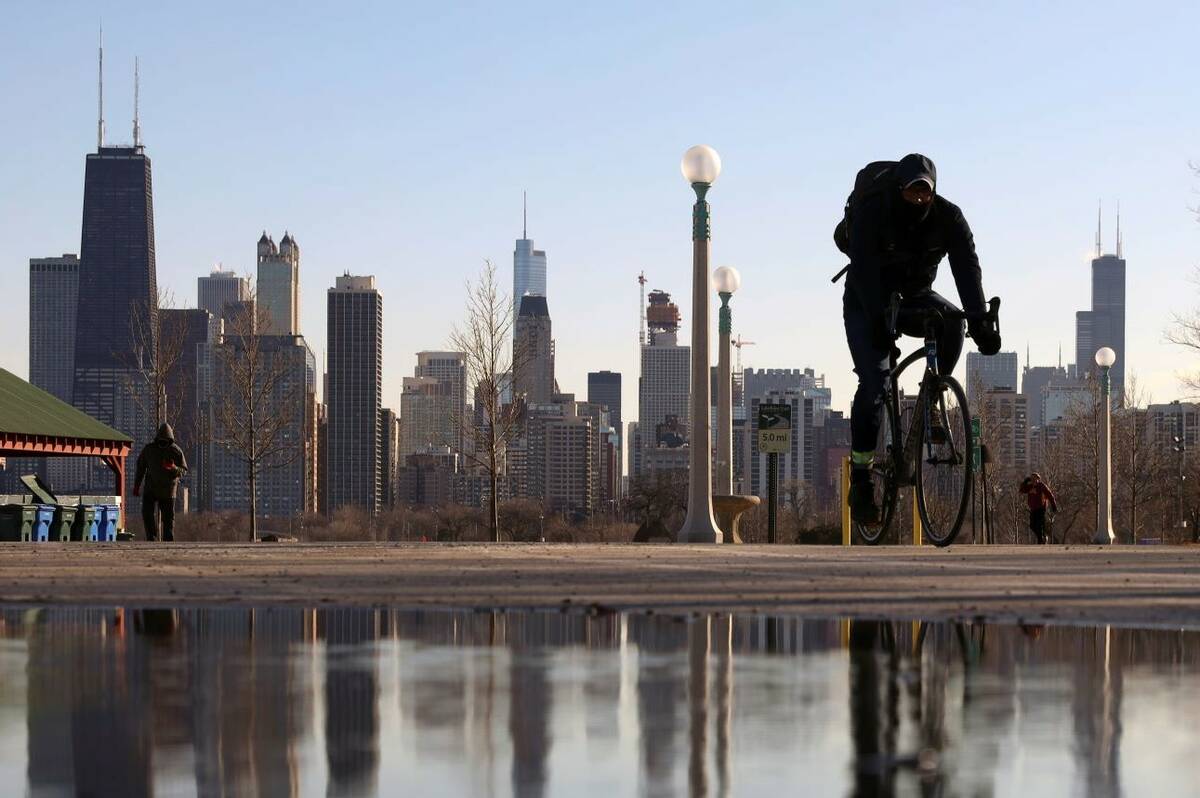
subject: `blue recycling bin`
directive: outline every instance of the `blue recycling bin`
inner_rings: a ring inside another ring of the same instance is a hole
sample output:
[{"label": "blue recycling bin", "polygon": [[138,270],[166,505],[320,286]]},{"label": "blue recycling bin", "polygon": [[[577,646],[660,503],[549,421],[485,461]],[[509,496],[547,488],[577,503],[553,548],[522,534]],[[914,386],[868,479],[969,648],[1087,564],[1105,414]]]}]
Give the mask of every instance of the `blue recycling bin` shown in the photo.
[{"label": "blue recycling bin", "polygon": [[35,542],[48,542],[50,538],[50,527],[54,519],[55,509],[55,505],[38,504],[32,530],[32,540]]},{"label": "blue recycling bin", "polygon": [[116,533],[119,515],[119,506],[114,504],[96,505],[97,522],[97,542],[114,542],[116,538]]}]

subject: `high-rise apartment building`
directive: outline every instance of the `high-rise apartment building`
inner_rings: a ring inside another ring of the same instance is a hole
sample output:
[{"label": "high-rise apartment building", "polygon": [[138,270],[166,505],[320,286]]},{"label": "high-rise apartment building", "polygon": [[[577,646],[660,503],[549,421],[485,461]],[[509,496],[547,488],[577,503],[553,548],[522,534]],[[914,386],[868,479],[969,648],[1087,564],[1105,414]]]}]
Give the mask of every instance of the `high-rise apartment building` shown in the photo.
[{"label": "high-rise apartment building", "polygon": [[263,312],[263,318],[271,335],[299,335],[299,278],[300,250],[294,238],[287,231],[277,247],[264,230],[257,246],[257,270],[256,301]]},{"label": "high-rise apartment building", "polygon": [[[79,261],[74,254],[65,254],[60,257],[30,259],[29,304],[29,382],[63,401],[71,403],[74,377],[74,356],[78,299]],[[76,457],[11,458],[8,466],[20,473],[36,472],[58,491],[73,491],[85,487],[89,465],[85,459]]]},{"label": "high-rise apartment building", "polygon": [[638,419],[638,444],[631,452],[631,476],[638,477],[646,471],[644,462],[647,452],[659,448],[683,448],[671,445],[677,441],[661,439],[660,431],[667,427],[669,419],[675,424],[671,428],[688,429],[690,416],[690,347],[679,345],[677,339],[680,317],[678,309],[665,291],[651,291],[647,313],[648,341],[641,349]]},{"label": "high-rise apartment building", "polygon": [[1076,374],[1080,377],[1095,373],[1095,351],[1104,346],[1111,347],[1118,354],[1110,374],[1114,397],[1121,397],[1125,384],[1124,378],[1127,359],[1125,339],[1126,301],[1126,269],[1118,215],[1116,250],[1115,254],[1102,254],[1102,243],[1099,228],[1096,243],[1096,258],[1091,261],[1091,310],[1076,313]]},{"label": "high-rise apartment building", "polygon": [[[86,157],[75,342],[72,402],[79,409],[134,438],[133,452],[152,439],[155,424],[154,399],[144,388],[144,372],[157,345],[157,293],[151,163],[139,141],[132,146],[100,146]],[[133,469],[127,470],[127,481],[132,482]]]},{"label": "high-rise apartment building", "polygon": [[983,438],[992,450],[993,461],[1000,467],[1014,469],[1017,474],[1026,474],[1029,469],[1030,432],[1028,402],[1025,396],[1008,387],[998,387],[983,390],[980,410],[984,420]]},{"label": "high-rise apartment building", "polygon": [[250,299],[250,288],[248,279],[217,267],[207,276],[197,277],[197,308],[208,311],[213,317],[228,318],[225,307],[232,303],[244,302]]},{"label": "high-rise apartment building", "polygon": [[29,382],[63,401],[71,403],[74,377],[74,359],[79,283],[79,260],[74,254],[65,254],[60,257],[30,259],[29,308]]},{"label": "high-rise apartment building", "polygon": [[987,356],[975,351],[967,352],[965,389],[969,404],[975,405],[975,391],[1002,388],[1016,391],[1018,387],[1018,357],[1016,352],[999,352],[995,355]]},{"label": "high-rise apartment building", "polygon": [[381,470],[381,505],[385,508],[395,507],[396,499],[399,461],[399,421],[395,412],[384,407],[380,412]]},{"label": "high-rise apartment building", "polygon": [[417,364],[414,377],[429,377],[448,384],[448,394],[456,404],[465,407],[469,404],[469,399],[466,372],[466,356],[463,352],[443,351],[422,351],[417,353]]},{"label": "high-rise apartment building", "polygon": [[327,470],[328,510],[331,514],[344,505],[361,507],[372,513],[378,512],[381,495],[381,451],[379,421],[382,391],[382,300],[373,276],[352,276],[348,274],[338,277],[327,295],[327,319],[328,389],[326,396],[328,415],[326,466]]},{"label": "high-rise apartment building", "polygon": [[530,294],[547,297],[547,260],[545,251],[535,249],[533,240],[527,238],[527,225],[523,225],[522,239],[516,240],[513,258],[513,315],[514,323],[520,314],[522,298]]},{"label": "high-rise apartment building", "polygon": [[403,378],[401,400],[401,436],[399,446],[399,457],[402,462],[410,455],[444,447],[453,448],[458,437],[452,416],[453,406],[452,383],[429,376]]},{"label": "high-rise apartment building", "polygon": [[590,419],[577,413],[574,407],[568,406],[562,417],[550,419],[545,426],[543,444],[545,448],[542,464],[544,468],[542,482],[545,491],[543,499],[547,510],[577,517],[590,516],[595,508],[597,472],[596,437]]},{"label": "high-rise apartment building", "polygon": [[527,294],[521,298],[520,309],[514,329],[514,350],[513,361],[516,366],[514,390],[517,396],[523,396],[528,404],[543,404],[553,402],[555,393],[555,355],[551,323],[546,299],[543,295]]}]

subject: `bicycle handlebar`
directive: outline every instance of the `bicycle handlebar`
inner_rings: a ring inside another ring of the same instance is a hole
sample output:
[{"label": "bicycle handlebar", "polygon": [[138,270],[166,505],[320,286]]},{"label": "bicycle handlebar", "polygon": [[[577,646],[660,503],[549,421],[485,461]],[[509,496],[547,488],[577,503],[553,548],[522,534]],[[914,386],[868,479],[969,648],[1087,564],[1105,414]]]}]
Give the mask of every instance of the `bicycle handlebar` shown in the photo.
[{"label": "bicycle handlebar", "polygon": [[902,297],[900,293],[892,292],[885,316],[885,321],[889,334],[894,337],[898,337],[898,324],[903,314],[909,318],[924,323],[947,319],[961,321],[982,321],[992,326],[998,333],[999,329],[998,313],[1001,302],[1000,297],[993,297],[988,302],[988,309],[984,311],[946,311],[934,308],[901,309]]}]

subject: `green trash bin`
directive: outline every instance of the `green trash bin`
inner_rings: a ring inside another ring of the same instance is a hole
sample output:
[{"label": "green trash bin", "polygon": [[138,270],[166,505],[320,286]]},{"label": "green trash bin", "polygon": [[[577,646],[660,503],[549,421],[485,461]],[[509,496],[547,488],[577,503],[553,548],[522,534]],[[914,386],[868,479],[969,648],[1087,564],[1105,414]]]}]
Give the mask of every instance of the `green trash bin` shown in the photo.
[{"label": "green trash bin", "polygon": [[57,505],[55,509],[54,516],[50,526],[49,541],[54,542],[68,542],[72,539],[71,535],[75,517],[79,508],[75,506]]},{"label": "green trash bin", "polygon": [[91,505],[80,505],[74,508],[76,511],[74,516],[69,539],[73,541],[92,542],[96,540],[96,508]]},{"label": "green trash bin", "polygon": [[6,504],[0,506],[0,540],[14,542],[28,542],[32,540],[34,523],[37,519],[38,505]]}]

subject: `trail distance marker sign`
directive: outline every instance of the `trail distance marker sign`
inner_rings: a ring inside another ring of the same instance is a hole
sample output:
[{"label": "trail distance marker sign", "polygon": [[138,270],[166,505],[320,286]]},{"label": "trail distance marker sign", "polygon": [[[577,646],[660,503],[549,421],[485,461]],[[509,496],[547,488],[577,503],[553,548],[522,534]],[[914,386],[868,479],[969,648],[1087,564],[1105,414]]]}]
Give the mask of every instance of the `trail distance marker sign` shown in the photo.
[{"label": "trail distance marker sign", "polygon": [[758,436],[759,452],[769,454],[786,454],[791,448],[791,404],[779,404],[759,403],[758,408]]}]

